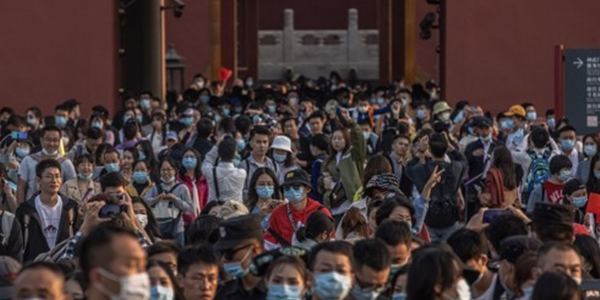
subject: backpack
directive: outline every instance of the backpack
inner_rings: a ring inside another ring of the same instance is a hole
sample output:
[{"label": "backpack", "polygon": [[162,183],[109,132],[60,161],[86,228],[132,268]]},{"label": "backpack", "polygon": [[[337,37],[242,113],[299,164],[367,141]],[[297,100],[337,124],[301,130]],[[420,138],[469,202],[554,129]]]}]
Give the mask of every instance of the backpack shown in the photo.
[{"label": "backpack", "polygon": [[[459,178],[455,178],[456,174],[455,174],[458,167],[457,162],[453,162],[444,164],[443,169],[446,169],[439,184],[432,190],[430,202],[425,221],[427,226],[436,229],[442,229],[453,225],[460,219],[456,198],[456,191],[452,184],[456,182]],[[426,178],[429,178],[435,166],[426,163],[425,168]]]},{"label": "backpack", "polygon": [[551,153],[547,148],[541,156],[533,151],[528,152],[531,162],[527,175],[524,190],[524,192],[529,194],[538,186],[546,180],[551,177],[551,173],[549,167],[549,160]]}]

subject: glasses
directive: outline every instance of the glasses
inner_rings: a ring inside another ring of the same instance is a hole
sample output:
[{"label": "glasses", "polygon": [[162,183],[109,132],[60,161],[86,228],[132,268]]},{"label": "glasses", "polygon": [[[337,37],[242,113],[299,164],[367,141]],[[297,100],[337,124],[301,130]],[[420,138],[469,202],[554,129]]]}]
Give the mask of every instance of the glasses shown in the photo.
[{"label": "glasses", "polygon": [[63,178],[59,175],[55,176],[49,175],[44,175],[42,178],[46,180],[57,180],[57,181],[62,179]]},{"label": "glasses", "polygon": [[288,185],[284,187],[284,190],[287,191],[291,190],[293,188],[294,190],[298,190],[302,188],[302,185],[300,184],[291,184],[293,185]]}]

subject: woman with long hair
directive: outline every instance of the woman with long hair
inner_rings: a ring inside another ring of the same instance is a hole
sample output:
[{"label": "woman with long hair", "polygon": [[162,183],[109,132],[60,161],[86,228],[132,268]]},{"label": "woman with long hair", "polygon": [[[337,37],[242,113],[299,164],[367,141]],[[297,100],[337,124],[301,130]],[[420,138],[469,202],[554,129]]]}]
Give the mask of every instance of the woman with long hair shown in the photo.
[{"label": "woman with long hair", "polygon": [[206,204],[208,195],[208,186],[206,180],[201,171],[201,154],[193,148],[188,148],[183,152],[182,167],[179,171],[177,180],[187,186],[191,196],[194,209],[194,213],[185,214],[183,215],[185,224],[187,226],[198,216]]},{"label": "woman with long hair", "polygon": [[510,151],[505,146],[498,146],[493,150],[491,166],[487,174],[485,181],[485,187],[483,192],[480,197],[481,205],[493,208],[502,208],[510,206],[520,207],[520,204],[518,194],[518,182],[515,168]]},{"label": "woman with long hair", "polygon": [[587,182],[586,184],[588,193],[599,193],[600,191],[600,154],[595,154],[591,159]]},{"label": "woman with long hair", "polygon": [[583,151],[585,160],[579,162],[576,173],[575,177],[583,181],[583,182],[587,182],[592,158],[598,153],[598,149],[600,149],[600,139],[597,134],[589,134],[583,137]]},{"label": "woman with long hair", "polygon": [[250,187],[248,193],[248,197],[244,203],[251,213],[254,214],[263,215],[263,220],[261,223],[264,229],[268,228],[269,217],[274,208],[284,203],[280,187],[277,176],[270,168],[258,168],[254,173],[250,181]]}]

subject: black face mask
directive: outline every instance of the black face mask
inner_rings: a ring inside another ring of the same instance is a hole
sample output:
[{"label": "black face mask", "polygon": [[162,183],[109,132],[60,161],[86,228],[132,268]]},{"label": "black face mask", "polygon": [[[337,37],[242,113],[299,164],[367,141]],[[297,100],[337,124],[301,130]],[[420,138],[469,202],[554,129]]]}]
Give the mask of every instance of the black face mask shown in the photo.
[{"label": "black face mask", "polygon": [[129,123],[123,129],[123,133],[124,137],[128,140],[131,140],[135,138],[137,131],[137,127],[135,124]]}]

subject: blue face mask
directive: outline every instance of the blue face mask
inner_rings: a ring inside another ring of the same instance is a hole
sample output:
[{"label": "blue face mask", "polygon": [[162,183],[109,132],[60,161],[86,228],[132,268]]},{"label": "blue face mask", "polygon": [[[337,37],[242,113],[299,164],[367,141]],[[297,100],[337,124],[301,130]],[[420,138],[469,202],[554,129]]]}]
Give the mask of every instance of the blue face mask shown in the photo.
[{"label": "blue face mask", "polygon": [[193,117],[184,117],[180,119],[180,123],[181,123],[186,126],[191,126],[193,123]]},{"label": "blue face mask", "polygon": [[139,184],[142,184],[147,182],[148,180],[148,174],[145,172],[139,171],[135,171],[132,175],[132,177],[133,181]]},{"label": "blue face mask", "polygon": [[406,300],[407,298],[407,297],[406,293],[394,293],[392,297],[392,300]]},{"label": "blue face mask", "polygon": [[595,145],[585,145],[584,148],[584,153],[589,157],[593,157],[597,152],[597,146]]},{"label": "blue face mask", "polygon": [[104,166],[105,170],[109,173],[116,172],[120,171],[120,167],[119,164],[115,163],[111,163],[109,164],[105,164]]},{"label": "blue face mask", "polygon": [[145,161],[147,157],[145,153],[140,151],[139,153],[138,151],[138,160],[143,161],[144,159]]},{"label": "blue face mask", "polygon": [[30,148],[24,148],[18,147],[15,149],[15,153],[18,157],[23,158],[30,154]]},{"label": "blue face mask", "polygon": [[467,127],[468,134],[472,136],[474,135],[474,128],[472,127]]},{"label": "blue face mask", "polygon": [[290,189],[284,189],[284,195],[286,199],[288,199],[290,203],[297,203],[301,201],[304,197],[304,189],[305,188],[301,187],[298,189],[296,189],[292,187],[288,188]]},{"label": "blue face mask", "polygon": [[548,118],[547,120],[547,124],[550,128],[554,128],[556,125],[556,120],[553,118]]},{"label": "blue face mask", "polygon": [[561,140],[561,149],[564,151],[570,151],[574,149],[575,145],[575,141],[574,140],[564,139],[566,140]]},{"label": "blue face mask", "polygon": [[594,171],[594,176],[596,179],[600,179],[600,171]]},{"label": "blue face mask", "polygon": [[210,100],[210,96],[206,95],[201,95],[200,98],[201,103],[204,104],[208,104]]},{"label": "blue face mask", "polygon": [[537,118],[537,113],[534,111],[529,111],[531,112],[527,112],[527,120],[530,121],[535,121]]},{"label": "blue face mask", "polygon": [[514,132],[511,134],[513,138],[513,142],[518,143],[518,144],[521,143],[524,137],[524,133],[522,129],[518,129],[518,130]]},{"label": "blue face mask", "polygon": [[241,106],[236,106],[235,108],[235,112],[238,114],[242,113],[243,109]]},{"label": "blue face mask", "polygon": [[230,109],[224,108],[223,110],[222,108],[223,115],[227,117],[230,116]]},{"label": "blue face mask", "polygon": [[174,294],[173,290],[170,289],[161,285],[156,285],[158,286],[153,286],[151,287],[150,296],[149,300],[173,300],[174,298]]},{"label": "blue face mask", "polygon": [[244,269],[242,265],[242,262],[248,258],[250,254],[254,247],[250,247],[248,251],[242,260],[238,262],[234,262],[226,263],[223,264],[223,268],[226,274],[236,279],[239,279],[244,277],[249,273],[249,269]]},{"label": "blue face mask", "polygon": [[151,101],[147,99],[142,99],[140,103],[140,105],[143,110],[147,110],[149,109],[151,105]]},{"label": "blue face mask", "polygon": [[92,122],[91,126],[96,128],[101,129],[103,128],[103,124],[99,122]]},{"label": "blue face mask", "polygon": [[241,139],[236,141],[236,147],[238,151],[238,152],[242,152],[246,147],[246,143],[244,139]]},{"label": "blue face mask", "polygon": [[501,123],[501,128],[505,130],[511,130],[514,126],[514,121],[511,119],[504,119]]},{"label": "blue face mask", "polygon": [[384,98],[379,97],[378,99],[377,97],[376,103],[381,106],[381,105],[385,104],[385,102]]},{"label": "blue face mask", "polygon": [[196,157],[184,157],[182,161],[182,165],[187,169],[192,169],[196,168],[198,162]]},{"label": "blue face mask", "polygon": [[462,110],[460,110],[456,115],[453,120],[453,121],[455,124],[459,123],[463,120],[464,116],[464,111]]},{"label": "blue face mask", "polygon": [[268,286],[268,290],[266,298],[268,300],[299,300],[303,299],[302,294],[302,288],[298,286],[286,285],[276,285],[272,284]]},{"label": "blue face mask", "polygon": [[286,161],[287,157],[287,155],[282,155],[277,153],[273,153],[273,159],[278,163],[284,163]]},{"label": "blue face mask", "polygon": [[374,300],[378,297],[381,292],[372,288],[363,288],[355,284],[350,293],[353,297],[354,299],[359,300]]},{"label": "blue face mask", "polygon": [[322,300],[336,300],[345,299],[349,292],[351,285],[351,280],[346,276],[340,274],[336,272],[330,272],[328,273],[323,273],[315,275],[315,285],[313,288],[313,292]]},{"label": "blue face mask", "polygon": [[127,122],[131,117],[128,115],[124,115],[123,118],[123,123],[127,123]]},{"label": "blue face mask", "polygon": [[583,196],[579,197],[573,197],[573,205],[579,208],[584,208],[588,200],[588,197],[586,196]]},{"label": "blue face mask", "polygon": [[272,186],[257,186],[256,188],[256,192],[259,198],[264,199],[270,199],[274,193],[274,187]]},{"label": "blue face mask", "polygon": [[371,134],[367,132],[363,132],[364,139],[367,140],[369,139],[370,135]]},{"label": "blue face mask", "polygon": [[559,174],[559,180],[563,182],[567,182],[571,177],[571,172],[568,170],[561,170]]},{"label": "blue face mask", "polygon": [[68,121],[66,117],[60,116],[56,116],[55,119],[55,125],[60,128],[62,128],[66,126]]},{"label": "blue face mask", "polygon": [[422,120],[426,118],[426,111],[423,109],[418,109],[416,113],[416,116],[417,118]]},{"label": "blue face mask", "polygon": [[278,108],[274,105],[271,105],[267,106],[269,113],[273,114],[276,113],[276,108]]},{"label": "blue face mask", "polygon": [[142,122],[143,124],[143,116],[139,115],[141,116],[136,116],[136,118],[137,122],[141,124]]},{"label": "blue face mask", "polygon": [[221,120],[221,116],[219,114],[215,114],[213,118],[214,118],[215,123],[219,123]]}]

